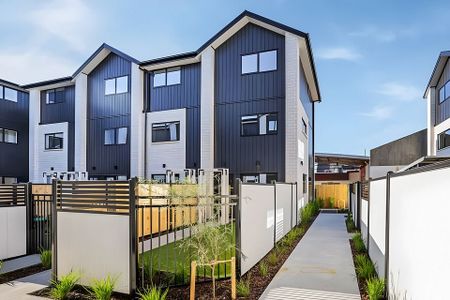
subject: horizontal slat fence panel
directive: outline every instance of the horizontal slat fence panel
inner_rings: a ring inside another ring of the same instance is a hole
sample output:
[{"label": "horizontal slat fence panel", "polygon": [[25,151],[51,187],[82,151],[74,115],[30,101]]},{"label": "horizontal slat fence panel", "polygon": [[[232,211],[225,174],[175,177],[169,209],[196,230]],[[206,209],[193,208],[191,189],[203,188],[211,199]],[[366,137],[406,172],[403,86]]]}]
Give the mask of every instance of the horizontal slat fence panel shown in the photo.
[{"label": "horizontal slat fence panel", "polygon": [[27,188],[26,184],[4,184],[0,185],[0,207],[5,206],[22,206],[26,205]]}]

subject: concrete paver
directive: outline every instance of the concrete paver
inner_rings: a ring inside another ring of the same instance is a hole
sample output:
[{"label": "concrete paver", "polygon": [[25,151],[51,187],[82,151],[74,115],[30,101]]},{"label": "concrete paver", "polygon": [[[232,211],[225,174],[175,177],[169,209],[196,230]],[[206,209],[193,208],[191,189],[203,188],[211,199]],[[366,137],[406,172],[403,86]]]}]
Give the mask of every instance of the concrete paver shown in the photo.
[{"label": "concrete paver", "polygon": [[14,299],[21,300],[29,300],[42,299],[41,297],[33,296],[27,294],[39,290],[48,286],[50,281],[52,271],[48,270],[43,272],[35,274],[0,285],[0,300]]},{"label": "concrete paver", "polygon": [[40,263],[40,258],[39,254],[33,254],[35,255],[30,255],[17,258],[5,261],[3,263],[2,269],[0,270],[0,274],[5,273],[6,273],[17,270],[23,268],[35,265]]},{"label": "concrete paver", "polygon": [[349,235],[346,229],[344,214],[327,214],[321,213],[317,218],[268,286],[260,299],[361,299],[357,282],[349,240]]}]

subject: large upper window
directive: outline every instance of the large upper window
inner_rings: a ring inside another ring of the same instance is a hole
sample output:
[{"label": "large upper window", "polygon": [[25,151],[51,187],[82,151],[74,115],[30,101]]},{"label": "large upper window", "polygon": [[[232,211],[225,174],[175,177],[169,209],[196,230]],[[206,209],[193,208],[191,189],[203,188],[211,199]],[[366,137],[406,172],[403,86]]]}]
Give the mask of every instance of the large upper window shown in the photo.
[{"label": "large upper window", "polygon": [[152,124],[152,142],[178,141],[180,140],[180,122],[178,121],[176,122],[156,123]]},{"label": "large upper window", "polygon": [[439,134],[438,137],[438,150],[440,150],[446,148],[450,146],[450,129],[446,131]]},{"label": "large upper window", "polygon": [[120,145],[127,144],[127,134],[128,128],[126,127],[119,127],[121,128],[116,128],[106,129],[104,133],[104,145]]},{"label": "large upper window", "polygon": [[153,77],[153,87],[157,87],[173,85],[180,84],[181,82],[181,68],[179,67],[174,67],[176,68],[172,68],[155,71]]},{"label": "large upper window", "polygon": [[50,104],[61,103],[65,101],[65,89],[63,88],[56,88],[58,89],[47,90],[46,93],[46,104]]},{"label": "large upper window", "polygon": [[263,114],[259,114],[243,116],[241,118],[241,135],[244,136],[265,135],[270,134],[276,134],[278,129],[278,119],[276,113],[267,113]]},{"label": "large upper window", "polygon": [[17,131],[3,128],[0,128],[0,143],[6,143],[17,144],[18,142],[18,135]]},{"label": "large upper window", "polygon": [[268,51],[250,54],[246,55],[242,55],[241,60],[241,74],[247,74],[251,73],[262,72],[273,71],[277,69],[277,50],[271,50],[273,51]]},{"label": "large upper window", "polygon": [[45,137],[45,149],[48,150],[59,150],[63,149],[63,142],[64,136],[62,132],[58,132],[60,133],[54,133],[46,134]]},{"label": "large upper window", "polygon": [[439,103],[441,103],[443,102],[450,97],[450,81],[447,81],[444,86],[442,86],[439,90]]},{"label": "large upper window", "polygon": [[0,98],[6,100],[17,102],[18,96],[18,91],[8,87],[4,86],[0,86]]},{"label": "large upper window", "polygon": [[128,91],[128,76],[123,76],[121,77],[113,78],[105,80],[105,95],[111,95],[116,94],[127,93]]}]

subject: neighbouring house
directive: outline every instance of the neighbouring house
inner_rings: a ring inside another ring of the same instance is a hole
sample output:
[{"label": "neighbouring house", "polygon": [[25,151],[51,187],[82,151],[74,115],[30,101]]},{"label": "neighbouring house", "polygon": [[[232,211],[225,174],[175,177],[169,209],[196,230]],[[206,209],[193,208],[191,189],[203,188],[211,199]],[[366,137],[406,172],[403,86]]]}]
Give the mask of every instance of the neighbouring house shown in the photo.
[{"label": "neighbouring house", "polygon": [[28,181],[28,149],[29,145],[28,132],[28,115],[29,111],[28,92],[15,83],[0,79],[0,184],[4,184],[22,182]]},{"label": "neighbouring house", "polygon": [[445,51],[440,53],[433,71],[427,86],[423,97],[427,100],[427,155],[442,157],[450,156],[450,71],[450,66],[449,61],[450,55],[450,51]]},{"label": "neighbouring house", "polygon": [[[250,12],[246,10],[195,51],[144,61],[140,61],[106,44],[101,45],[71,76],[21,86],[29,92],[30,115],[29,120],[29,171],[30,181],[41,182],[45,172],[88,172],[90,179],[125,179],[135,176],[164,181],[168,171],[174,172],[176,178],[182,178],[186,169],[229,169],[230,182],[239,177],[245,182],[268,183],[274,180],[312,184],[314,171],[314,125],[315,103],[320,102],[320,93],[308,34]],[[301,198],[309,192],[306,188],[299,191]]]},{"label": "neighbouring house", "polygon": [[396,172],[401,170],[415,162],[427,156],[427,129],[424,129],[417,132],[380,146],[370,150],[370,163],[369,174],[370,178],[377,178],[385,176],[390,171]]},{"label": "neighbouring house", "polygon": [[323,153],[315,153],[315,185],[328,184],[351,184],[360,181],[364,181],[368,179],[367,172],[369,161],[369,157],[366,156],[356,155]]}]

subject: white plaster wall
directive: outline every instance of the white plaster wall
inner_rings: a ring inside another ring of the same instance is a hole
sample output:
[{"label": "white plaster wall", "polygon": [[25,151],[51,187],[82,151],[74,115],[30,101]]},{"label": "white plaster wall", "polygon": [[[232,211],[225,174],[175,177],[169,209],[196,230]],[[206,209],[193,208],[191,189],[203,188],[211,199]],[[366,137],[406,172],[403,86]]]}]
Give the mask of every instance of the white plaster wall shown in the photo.
[{"label": "white plaster wall", "polygon": [[[151,174],[165,174],[167,169],[178,171],[183,171],[186,167],[186,109],[178,109],[176,110],[168,110],[148,113],[147,134],[147,173],[149,178],[151,178]],[[161,142],[153,143],[152,140],[152,123],[170,122],[171,121],[180,121],[180,140],[178,141]],[[163,164],[166,164],[166,168],[163,168]]]},{"label": "white plaster wall", "polygon": [[385,231],[386,209],[386,178],[381,180],[371,181],[370,184],[370,234],[373,239],[376,243],[378,247],[384,255],[385,250]]},{"label": "white plaster wall", "polygon": [[361,233],[364,241],[367,247],[367,235],[368,217],[368,202],[367,200],[362,198],[361,201]]},{"label": "white plaster wall", "polygon": [[448,195],[448,179],[450,175],[450,168],[431,171],[398,177],[391,178],[390,213],[390,260],[389,267],[391,296],[395,294],[399,299],[403,299],[402,295],[406,293],[406,299],[448,299],[448,271],[450,267],[450,236],[448,232],[450,221],[448,214],[450,210],[450,203]]},{"label": "white plaster wall", "polygon": [[274,246],[274,185],[241,184],[241,189],[241,248],[241,273],[244,274],[262,259]]},{"label": "white plaster wall", "polygon": [[27,254],[26,253],[26,206],[18,206],[14,207],[4,207],[0,208],[0,260],[6,259]]},{"label": "white plaster wall", "polygon": [[278,241],[283,237],[291,230],[293,222],[291,218],[292,214],[291,208],[295,207],[294,206],[292,195],[291,185],[287,184],[277,183],[275,187],[276,187],[276,201],[277,207],[276,205],[277,214],[276,225],[277,223],[276,230],[276,240]]},{"label": "white plaster wall", "polygon": [[144,78],[143,71],[139,69],[138,65],[132,62],[131,71],[131,111],[130,146],[130,173],[131,177],[144,177],[144,131],[145,123],[143,109],[143,101],[144,97],[143,92],[144,88],[143,86]]},{"label": "white plaster wall", "polygon": [[40,113],[40,90],[36,89],[32,89],[29,93],[29,155],[29,177],[30,181],[34,181],[39,178],[39,172],[37,162],[37,154],[38,150],[37,137],[39,133]]},{"label": "white plaster wall", "polygon": [[[38,125],[37,136],[36,134],[34,142],[37,146],[37,150],[35,154],[35,167],[37,171],[34,178],[33,182],[42,182],[43,178],[42,176],[43,172],[52,172],[51,168],[53,167],[53,171],[59,172],[68,171],[68,125],[67,121],[62,123],[56,123],[52,124]],[[63,149],[55,150],[45,150],[45,134],[52,133],[58,133],[63,132]]]},{"label": "white plaster wall", "polygon": [[93,279],[102,279],[109,275],[113,277],[117,277],[115,291],[125,293],[130,293],[130,255],[129,216],[88,213],[57,212],[57,273],[59,277],[68,273],[73,270],[81,273],[81,277],[80,284],[89,286]]},{"label": "white plaster wall", "polygon": [[213,48],[209,47],[202,52],[201,57],[201,115],[200,126],[201,130],[200,145],[200,167],[206,170],[212,170],[214,167],[214,93],[214,77],[215,52]]},{"label": "white plaster wall", "polygon": [[87,75],[83,73],[79,73],[75,79],[75,143],[74,155],[75,171],[83,172],[87,171],[86,153],[87,149]]}]

